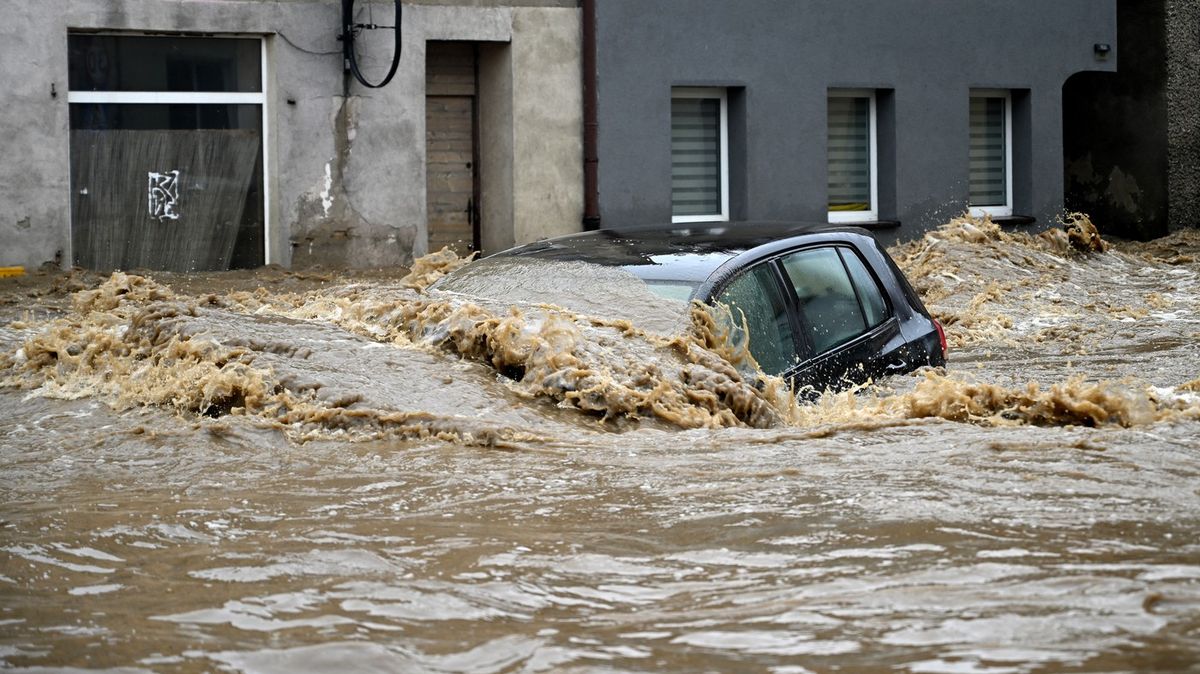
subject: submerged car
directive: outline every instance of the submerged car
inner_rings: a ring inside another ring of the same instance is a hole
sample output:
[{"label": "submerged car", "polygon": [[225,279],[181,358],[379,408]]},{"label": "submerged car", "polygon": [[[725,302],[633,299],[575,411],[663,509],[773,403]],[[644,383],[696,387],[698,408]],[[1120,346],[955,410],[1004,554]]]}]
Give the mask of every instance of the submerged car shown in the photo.
[{"label": "submerged car", "polygon": [[[784,376],[796,390],[838,390],[887,375],[909,372],[926,365],[944,365],[947,346],[942,328],[930,315],[896,264],[868,231],[856,228],[786,223],[707,223],[588,232],[543,240],[495,254],[446,277],[433,287],[443,290],[469,292],[485,286],[501,296],[532,283],[582,296],[599,296],[602,303],[623,301],[634,293],[590,292],[588,280],[565,278],[549,265],[564,263],[583,264],[590,268],[621,269],[624,276],[636,277],[650,293],[670,300],[728,306],[736,327],[744,317],[744,328],[734,327],[765,374]],[[521,269],[509,284],[482,286],[479,280],[498,270]]]}]

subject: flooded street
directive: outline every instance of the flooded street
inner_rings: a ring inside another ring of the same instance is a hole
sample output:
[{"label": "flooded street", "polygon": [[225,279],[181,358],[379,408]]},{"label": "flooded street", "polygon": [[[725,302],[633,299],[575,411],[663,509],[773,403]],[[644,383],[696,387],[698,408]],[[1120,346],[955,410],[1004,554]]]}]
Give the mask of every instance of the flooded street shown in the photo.
[{"label": "flooded street", "polygon": [[1104,252],[1078,253],[1063,236],[1008,235],[985,223],[959,221],[891,252],[947,331],[952,353],[946,370],[903,376],[801,407],[771,381],[756,386],[725,359],[736,358],[687,308],[624,302],[624,313],[585,315],[526,300],[513,307],[423,289],[441,267],[431,261],[427,278],[259,272],[252,276],[60,276],[0,288],[0,667],[14,671],[195,672],[866,672],[963,673],[1200,671],[1200,237],[1192,230],[1152,244],[1115,243]]}]

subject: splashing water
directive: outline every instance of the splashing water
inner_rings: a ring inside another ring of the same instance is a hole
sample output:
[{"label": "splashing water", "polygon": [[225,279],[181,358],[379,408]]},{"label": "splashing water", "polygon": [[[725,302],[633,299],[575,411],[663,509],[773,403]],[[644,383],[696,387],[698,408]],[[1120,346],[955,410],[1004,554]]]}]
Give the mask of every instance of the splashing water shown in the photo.
[{"label": "splashing water", "polygon": [[[781,382],[746,370],[755,365],[743,345],[730,345],[725,324],[699,305],[692,308],[690,330],[670,337],[649,333],[627,321],[582,315],[550,305],[502,306],[447,296],[429,297],[428,285],[466,262],[447,249],[421,259],[398,288],[352,286],[342,291],[279,297],[239,294],[195,302],[144,278],[118,273],[95,289],[75,294],[71,313],[28,340],[14,358],[17,372],[7,382],[66,399],[96,394],[121,408],[136,404],[169,405],[182,411],[211,415],[250,413],[311,435],[323,425],[393,433],[512,439],[518,431],[497,424],[456,429],[454,417],[422,414],[427,411],[368,409],[360,394],[329,400],[315,396],[312,382],[290,387],[288,376],[263,367],[253,345],[238,343],[206,321],[210,314],[229,324],[271,316],[336,325],[355,335],[406,349],[440,350],[488,366],[512,381],[510,388],[527,399],[541,398],[609,420],[635,420],[650,417],[684,428],[750,425],[761,428],[815,423],[812,410],[802,410]],[[1135,305],[1113,306],[1113,288],[1095,289],[1098,279],[1085,279],[1094,292],[1064,274],[1106,274],[1133,261],[1118,254],[1095,258],[1107,248],[1087,218],[1074,214],[1063,229],[1036,236],[1006,234],[987,219],[962,218],[898,251],[898,258],[948,329],[949,344],[959,348],[986,342],[1018,350],[1028,339],[1043,344],[1108,329],[1113,318],[1147,319],[1150,310]],[[828,397],[818,408],[831,421],[862,413],[899,420],[934,416],[955,421],[1131,426],[1198,414],[1187,398],[1125,383],[1090,382],[1078,374],[1044,389],[1034,381],[1010,389],[964,376],[928,374],[910,392],[893,395],[871,391]],[[1142,303],[1165,311],[1174,305],[1162,293],[1150,293]],[[1048,310],[1040,299],[1048,290],[1056,294]],[[1040,316],[1019,316],[1019,310],[1037,306]],[[1025,275],[1008,281],[1014,268]],[[1065,299],[1059,288],[1075,290]]]},{"label": "splashing water", "polygon": [[[952,348],[948,366],[798,403],[780,380],[758,375],[743,344],[730,344],[729,318],[694,306],[607,313],[528,297],[510,303],[440,292],[429,285],[464,262],[446,251],[417,262],[409,277],[279,272],[185,277],[75,274],[0,287],[0,402],[0,667],[111,671],[319,672],[335,667],[377,671],[823,671],[994,672],[1187,670],[1200,652],[1198,432],[1200,417],[1200,241],[1189,231],[1147,245],[1103,240],[1084,218],[1071,215],[1060,229],[1037,236],[1006,231],[985,219],[961,218],[891,252],[947,331]],[[601,309],[629,294],[618,284],[587,299]]]}]

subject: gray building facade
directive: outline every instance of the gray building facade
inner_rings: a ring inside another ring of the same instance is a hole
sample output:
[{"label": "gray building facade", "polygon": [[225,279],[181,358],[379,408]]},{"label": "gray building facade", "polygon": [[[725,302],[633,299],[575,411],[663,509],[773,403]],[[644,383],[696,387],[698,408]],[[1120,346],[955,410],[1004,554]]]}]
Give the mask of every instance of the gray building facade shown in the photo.
[{"label": "gray building facade", "polygon": [[[599,208],[603,228],[689,220],[686,199],[692,167],[687,158],[688,137],[704,119],[719,118],[720,132],[711,131],[719,173],[713,183],[725,205],[718,219],[745,220],[864,221],[893,226],[888,231],[910,238],[980,203],[1005,207],[979,210],[1015,221],[1051,225],[1064,206],[1063,84],[1080,71],[1113,71],[1118,67],[1115,0],[755,0],[597,0]],[[864,119],[871,145],[861,145],[861,173],[872,177],[857,206],[834,194],[854,180],[833,175],[858,171],[843,126]],[[1004,181],[997,202],[982,202],[988,161]],[[708,118],[681,98],[707,96],[714,102]],[[982,137],[992,130],[1006,141],[991,154]],[[862,103],[859,114],[846,104],[846,95]]]},{"label": "gray building facade", "polygon": [[[274,263],[286,266],[367,267],[403,265],[442,243],[488,251],[579,229],[582,205],[580,15],[576,0],[415,0],[404,3],[402,60],[392,84],[380,89],[363,88],[343,68],[340,0],[42,0],[10,3],[0,34],[0,149],[0,265],[81,264],[97,268],[213,269]],[[368,76],[383,77],[391,52],[391,32],[383,29],[363,33],[361,54]],[[358,1],[357,22],[394,25],[392,3]]]},{"label": "gray building facade", "polygon": [[[1094,121],[1071,118],[1070,109],[1106,110],[1117,104],[1111,91],[1085,83],[1114,81],[1121,50],[1130,56],[1144,41],[1118,38],[1119,7],[1164,6],[1153,14],[1166,64],[1150,129],[1125,114],[1121,123],[1155,142],[1155,153],[1116,146],[1112,162],[1126,169],[1104,189],[1142,200],[1170,194],[1170,225],[1195,224],[1200,187],[1197,177],[1196,6],[1182,0],[741,0],[594,0],[598,180],[590,190],[588,148],[587,0],[410,0],[404,3],[403,55],[395,80],[384,89],[366,89],[344,71],[337,0],[49,0],[14,5],[0,31],[0,145],[9,159],[0,168],[0,265],[199,269],[260,265],[358,267],[401,265],[444,244],[486,252],[579,229],[707,219],[836,221],[874,224],[884,239],[916,236],[971,208],[1015,224],[1053,225],[1083,155],[1116,140]],[[205,46],[193,49],[197,57],[171,60],[172,40],[198,45],[204,40],[247,40],[219,68]],[[364,57],[369,75],[386,72],[387,31],[374,31]],[[177,91],[180,77],[196,85],[217,76],[231,96],[191,98]],[[359,21],[392,24],[391,2],[358,0]],[[1165,158],[1130,192],[1131,167],[1153,154]],[[214,145],[223,148],[222,161],[196,159]],[[136,39],[165,40],[159,57]],[[160,107],[134,114],[147,93]],[[597,203],[598,217],[583,215],[589,203]]]}]

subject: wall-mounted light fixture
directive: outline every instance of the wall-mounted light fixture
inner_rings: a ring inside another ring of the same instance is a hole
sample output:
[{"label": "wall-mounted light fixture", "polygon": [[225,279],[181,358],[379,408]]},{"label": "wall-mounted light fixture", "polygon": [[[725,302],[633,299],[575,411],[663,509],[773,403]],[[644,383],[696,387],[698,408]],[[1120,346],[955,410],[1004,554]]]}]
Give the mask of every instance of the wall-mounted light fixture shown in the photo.
[{"label": "wall-mounted light fixture", "polygon": [[1096,43],[1093,47],[1094,53],[1096,58],[1102,60],[1107,59],[1112,49],[1110,44],[1104,43]]}]

